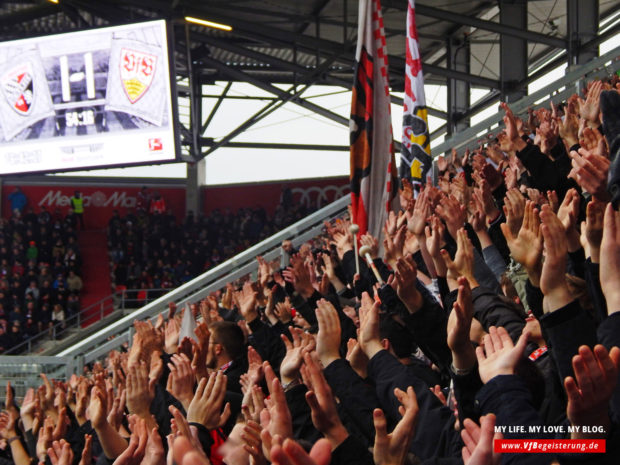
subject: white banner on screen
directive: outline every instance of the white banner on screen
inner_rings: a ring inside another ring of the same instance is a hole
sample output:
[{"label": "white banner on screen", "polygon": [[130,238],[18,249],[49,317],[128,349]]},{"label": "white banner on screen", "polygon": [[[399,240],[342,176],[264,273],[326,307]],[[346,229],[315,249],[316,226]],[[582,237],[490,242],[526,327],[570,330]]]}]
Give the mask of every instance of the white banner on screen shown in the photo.
[{"label": "white banner on screen", "polygon": [[70,169],[167,161],[175,158],[175,142],[166,25],[164,20],[0,43],[0,175],[26,172],[57,171]]}]

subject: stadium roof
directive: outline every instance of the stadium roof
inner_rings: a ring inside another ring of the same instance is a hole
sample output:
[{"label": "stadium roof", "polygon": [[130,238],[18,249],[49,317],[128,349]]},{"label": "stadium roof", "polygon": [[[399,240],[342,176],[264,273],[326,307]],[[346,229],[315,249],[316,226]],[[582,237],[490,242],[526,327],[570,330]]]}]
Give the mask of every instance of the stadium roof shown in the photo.
[{"label": "stadium roof", "polygon": [[[315,84],[332,85],[347,88],[351,87],[357,28],[358,0],[130,0],[11,0],[0,3],[0,41],[161,18],[173,21],[177,79],[183,106],[196,102],[188,111],[193,117],[184,123],[183,142],[186,151],[198,158],[220,146],[230,145],[235,136],[286,102],[294,103],[344,125],[348,124],[347,119],[302,97],[304,88]],[[572,0],[508,1],[416,0],[417,25],[426,83],[436,84],[465,83],[469,86],[488,89],[487,98],[459,112],[429,109],[430,114],[451,121],[466,118],[500,95],[527,87],[528,83],[583,49],[595,49],[602,42],[620,31],[619,0],[583,1]],[[212,116],[202,115],[201,99],[195,98],[203,87],[216,81],[248,82],[276,97],[259,112],[221,140],[215,141],[202,137]],[[390,70],[390,82],[393,92],[402,92],[404,77],[406,0],[382,0]],[[516,80],[502,75],[501,38],[526,40],[526,73]],[[595,17],[597,30],[589,36],[570,23],[568,10],[582,18]],[[186,23],[186,15],[231,26],[230,32]],[[500,6],[505,3],[510,7],[523,5],[520,28],[514,18],[501,17]],[[466,63],[457,63],[456,55],[465,46],[468,51]],[[290,92],[275,84],[294,84]],[[402,99],[393,95],[393,102],[402,104]]]}]

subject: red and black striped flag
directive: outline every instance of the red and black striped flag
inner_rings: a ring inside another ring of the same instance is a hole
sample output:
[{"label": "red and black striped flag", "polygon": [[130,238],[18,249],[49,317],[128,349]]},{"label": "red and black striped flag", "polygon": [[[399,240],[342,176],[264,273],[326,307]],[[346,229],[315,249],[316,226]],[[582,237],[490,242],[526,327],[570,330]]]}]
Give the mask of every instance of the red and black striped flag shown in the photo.
[{"label": "red and black striped flag", "polygon": [[368,230],[374,237],[381,237],[382,228],[393,201],[397,198],[398,184],[394,154],[391,121],[387,54],[380,0],[359,0],[358,38],[350,122],[350,139],[351,187],[353,222],[359,225],[361,235]]}]

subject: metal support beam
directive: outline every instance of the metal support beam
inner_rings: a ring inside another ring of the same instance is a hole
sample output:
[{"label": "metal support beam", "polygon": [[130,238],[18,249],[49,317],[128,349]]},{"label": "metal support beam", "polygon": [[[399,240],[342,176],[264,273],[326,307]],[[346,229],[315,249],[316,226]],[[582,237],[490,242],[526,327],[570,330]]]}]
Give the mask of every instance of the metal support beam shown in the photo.
[{"label": "metal support beam", "polygon": [[[346,145],[331,145],[309,144],[274,143],[241,142],[228,142],[222,146],[229,148],[241,148],[264,149],[276,149],[299,150],[341,151],[350,151],[350,146]],[[202,145],[205,147],[212,147],[216,142],[211,138],[202,138]]]},{"label": "metal support beam", "polygon": [[569,59],[568,64],[570,69],[576,65],[580,65],[585,63],[598,56],[598,46],[585,46],[586,43],[595,39],[598,33],[599,15],[599,11],[598,0],[567,0],[567,19],[569,43],[568,48]]},{"label": "metal support beam", "polygon": [[[326,54],[340,54],[337,61],[354,66],[354,47],[348,47],[338,42],[306,35],[293,35],[288,31],[272,27],[267,27],[254,23],[250,23],[231,16],[228,10],[221,10],[210,6],[208,11],[204,11],[203,7],[191,8],[192,14],[208,14],[213,20],[232,25],[237,35],[244,35],[255,40],[262,40],[269,44],[279,43],[284,46],[288,46],[292,40],[300,50],[313,54],[319,49]],[[423,70],[425,75],[432,74],[458,79],[465,80],[476,86],[495,88],[501,87],[499,81],[487,78],[449,70],[441,67],[423,63]],[[394,71],[393,76],[404,76],[405,66],[405,58],[389,54],[388,59],[390,68]]]},{"label": "metal support beam", "polygon": [[201,92],[196,92],[196,81],[201,82],[192,63],[192,58],[189,25],[185,24],[184,30],[185,34],[186,56],[186,61],[188,73],[190,96],[189,100],[190,120],[190,128],[192,136],[191,141],[192,141],[190,153],[197,160],[201,152],[200,147],[199,132],[201,121],[200,119],[202,114],[202,98],[196,98],[196,94],[200,96]]},{"label": "metal support beam", "polygon": [[[319,68],[312,73],[307,75],[303,87],[295,92],[296,85],[290,89],[290,93],[280,90],[280,89],[261,82],[261,84],[268,86],[269,90],[265,90],[278,96],[281,99],[277,101],[272,101],[235,129],[210,148],[204,155],[205,156],[211,153],[220,147],[229,142],[235,137],[288,102],[296,99],[304,101],[300,97],[314,80],[330,66],[338,58],[339,54],[334,54],[324,61]],[[244,78],[248,77],[255,81],[255,79],[238,71],[232,70],[222,63],[212,60],[217,63],[219,68],[225,73],[230,75],[235,74],[240,75]],[[348,128],[348,121],[337,115],[340,119],[341,124],[344,119]],[[325,111],[328,111],[317,105],[311,104],[315,107],[320,108]]]},{"label": "metal support beam", "polygon": [[491,88],[494,89],[499,89],[501,85],[500,81],[480,76],[473,75],[468,73],[451,70],[437,66],[434,66],[429,64],[423,63],[423,69],[424,75],[431,74],[439,75],[447,78],[451,78],[461,80],[468,82],[472,85]]},{"label": "metal support beam", "polygon": [[299,97],[289,98],[292,96],[289,93],[274,86],[266,83],[258,79],[243,72],[236,70],[217,60],[207,57],[203,57],[202,60],[206,64],[213,67],[237,80],[247,82],[259,88],[277,96],[282,99],[290,99],[291,102],[316,113],[326,118],[346,126],[349,126],[349,120],[333,112],[313,103]]},{"label": "metal support beam", "polygon": [[[500,76],[502,96],[506,102],[514,102],[527,95],[527,87],[518,85],[527,77],[528,70],[527,67],[527,43],[525,39],[500,35]],[[527,0],[499,0],[500,16],[500,24],[511,27],[525,29],[527,28]]]},{"label": "metal support beam", "polygon": [[[293,72],[302,73],[307,73],[308,69],[302,66],[261,53],[251,49],[242,47],[231,42],[217,39],[197,33],[192,33],[192,39],[208,44],[212,46],[267,63],[274,66],[278,66],[284,69],[289,69]],[[350,81],[329,76],[329,84],[341,86],[350,89],[352,84]],[[447,119],[447,113],[433,108],[428,108],[428,114],[443,119]],[[391,102],[403,106],[403,99],[392,95]],[[498,81],[489,82],[485,81],[479,84],[493,84],[499,88]],[[464,77],[460,74],[459,77]]]},{"label": "metal support beam", "polygon": [[36,19],[54,14],[62,11],[59,4],[44,3],[44,4],[29,8],[16,11],[16,12],[0,16],[0,27],[9,26],[15,27],[17,24],[30,22]]},{"label": "metal support beam", "polygon": [[200,134],[204,134],[214,117],[223,101],[227,96],[228,92],[232,85],[232,81],[228,82],[225,88],[222,92],[213,108],[210,113],[207,119],[201,127]]},{"label": "metal support beam", "polygon": [[567,46],[566,40],[559,38],[527,30],[527,23],[523,29],[511,25],[484,20],[468,15],[459,14],[442,9],[435,8],[421,4],[416,4],[416,15],[431,17],[461,25],[465,25],[498,33],[502,35],[518,38],[528,41],[546,44],[561,49]]},{"label": "metal support beam", "polygon": [[[449,134],[461,131],[469,126],[469,119],[463,117],[470,106],[470,86],[468,82],[450,78],[448,81],[448,108],[447,129]],[[447,39],[448,68],[457,71],[469,73],[470,69],[470,47],[466,38],[463,40],[452,37]]]}]

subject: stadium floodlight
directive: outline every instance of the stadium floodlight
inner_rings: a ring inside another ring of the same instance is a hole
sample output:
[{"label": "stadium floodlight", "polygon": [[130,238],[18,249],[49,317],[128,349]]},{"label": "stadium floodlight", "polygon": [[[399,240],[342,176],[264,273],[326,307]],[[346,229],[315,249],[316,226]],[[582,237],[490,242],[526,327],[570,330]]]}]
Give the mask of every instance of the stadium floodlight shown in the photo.
[{"label": "stadium floodlight", "polygon": [[227,31],[233,31],[231,26],[202,19],[189,16],[185,16],[184,18],[187,22],[204,26],[222,30]]}]

